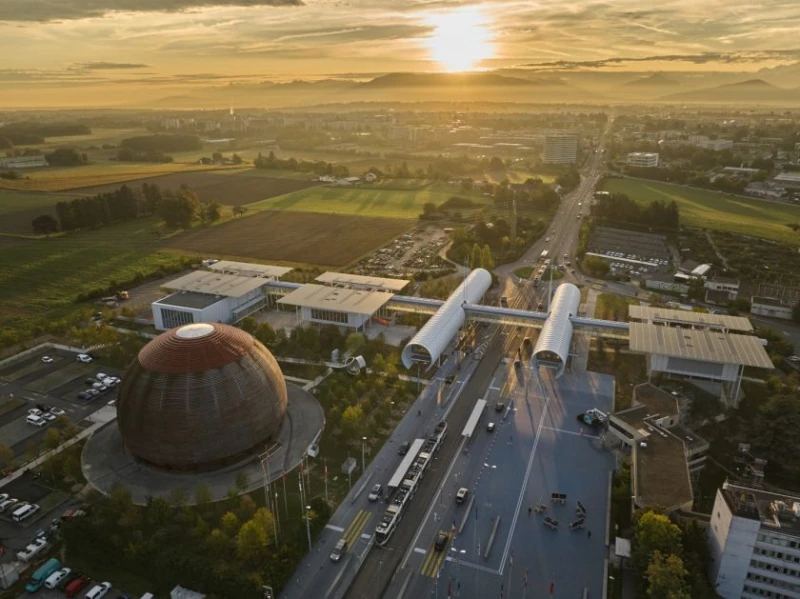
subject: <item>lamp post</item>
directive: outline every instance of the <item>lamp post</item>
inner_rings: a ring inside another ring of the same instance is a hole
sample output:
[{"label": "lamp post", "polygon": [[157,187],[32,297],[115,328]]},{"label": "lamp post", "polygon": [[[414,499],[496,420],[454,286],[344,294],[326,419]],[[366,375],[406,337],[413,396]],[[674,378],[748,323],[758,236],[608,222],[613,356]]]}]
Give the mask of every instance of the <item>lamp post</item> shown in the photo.
[{"label": "lamp post", "polygon": [[311,552],[312,548],[310,530],[309,516],[309,512],[312,508],[310,506],[306,505],[306,522],[307,536],[309,549],[309,553]]},{"label": "lamp post", "polygon": [[365,471],[365,447],[367,439],[367,437],[362,437],[362,442],[361,446],[362,452],[362,475]]}]

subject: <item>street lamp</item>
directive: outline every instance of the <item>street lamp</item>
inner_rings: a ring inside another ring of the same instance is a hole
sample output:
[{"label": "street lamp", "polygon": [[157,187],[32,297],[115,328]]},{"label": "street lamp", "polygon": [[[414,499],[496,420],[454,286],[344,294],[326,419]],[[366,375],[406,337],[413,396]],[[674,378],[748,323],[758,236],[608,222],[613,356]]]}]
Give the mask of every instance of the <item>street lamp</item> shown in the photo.
[{"label": "street lamp", "polygon": [[311,552],[312,548],[310,530],[309,516],[309,512],[312,508],[310,506],[306,505],[306,521],[307,537],[309,549],[309,553]]},{"label": "street lamp", "polygon": [[362,448],[361,446],[362,452],[362,473],[365,472],[365,447],[367,439],[367,437],[362,437]]}]

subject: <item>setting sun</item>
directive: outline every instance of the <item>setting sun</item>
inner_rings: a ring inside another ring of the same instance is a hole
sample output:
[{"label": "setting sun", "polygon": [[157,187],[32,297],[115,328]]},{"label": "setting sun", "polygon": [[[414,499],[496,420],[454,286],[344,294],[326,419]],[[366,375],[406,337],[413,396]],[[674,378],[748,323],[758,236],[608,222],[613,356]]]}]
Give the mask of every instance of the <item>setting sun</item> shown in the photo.
[{"label": "setting sun", "polygon": [[435,30],[428,42],[432,58],[442,65],[444,69],[451,72],[464,71],[474,68],[481,61],[493,56],[494,50],[489,30],[487,26],[488,22],[482,12],[477,7],[470,7],[443,14],[439,14],[431,17],[430,22],[435,25]]}]

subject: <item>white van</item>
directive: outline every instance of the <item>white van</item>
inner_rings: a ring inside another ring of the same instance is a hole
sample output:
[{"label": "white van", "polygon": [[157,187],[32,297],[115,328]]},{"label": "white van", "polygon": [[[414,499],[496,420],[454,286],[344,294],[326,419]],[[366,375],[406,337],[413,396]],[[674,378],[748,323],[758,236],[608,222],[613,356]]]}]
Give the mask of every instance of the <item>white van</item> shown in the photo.
[{"label": "white van", "polygon": [[154,599],[154,595],[153,594],[148,592],[143,595],[142,596],[140,599]]},{"label": "white van", "polygon": [[27,504],[22,506],[15,510],[12,514],[12,519],[17,522],[21,522],[31,516],[39,510],[40,506],[36,504]]},{"label": "white van", "polygon": [[26,418],[26,423],[39,427],[41,427],[47,424],[47,420],[37,415],[33,414],[29,414]]},{"label": "white van", "polygon": [[95,586],[89,591],[85,594],[85,599],[100,599],[106,595],[112,587],[111,582],[103,582],[100,584]]}]

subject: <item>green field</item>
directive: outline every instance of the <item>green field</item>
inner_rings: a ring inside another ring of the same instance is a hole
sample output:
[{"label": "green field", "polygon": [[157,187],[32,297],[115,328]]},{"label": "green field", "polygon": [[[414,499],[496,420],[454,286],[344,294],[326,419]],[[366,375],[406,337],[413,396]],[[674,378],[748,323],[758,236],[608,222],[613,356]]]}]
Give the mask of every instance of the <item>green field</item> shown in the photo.
[{"label": "green field", "polygon": [[15,191],[0,189],[0,217],[21,212],[29,212],[51,208],[57,203],[61,201],[68,201],[80,196],[76,194],[63,193],[31,192]]},{"label": "green field", "polygon": [[[315,187],[248,205],[248,209],[258,211],[266,210],[289,211],[297,211],[407,219],[415,219],[422,213],[424,204],[431,202],[438,206],[454,195],[465,195],[455,188],[442,185],[425,185],[417,189],[389,189],[390,185],[397,182],[389,181],[382,185],[357,187]],[[471,200],[484,204],[487,200],[470,195]]]},{"label": "green field", "polygon": [[80,294],[131,279],[138,273],[150,273],[180,263],[182,257],[174,252],[162,251],[160,237],[167,231],[153,219],[142,219],[136,221],[96,230],[45,239],[31,240],[4,243],[0,255],[0,328],[17,326],[30,319],[59,318],[77,307],[74,300]]},{"label": "green field", "polygon": [[603,187],[605,191],[624,193],[638,203],[648,203],[654,200],[669,201],[673,200],[679,205],[681,222],[686,225],[718,230],[759,237],[785,242],[800,242],[800,236],[786,225],[792,223],[800,223],[800,207],[778,203],[744,198],[707,190],[702,190],[664,183],[627,179],[611,179],[604,180]]}]

